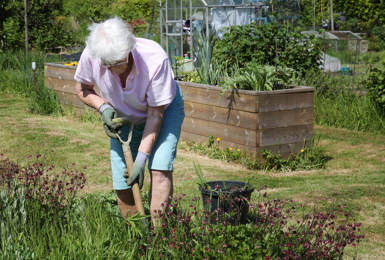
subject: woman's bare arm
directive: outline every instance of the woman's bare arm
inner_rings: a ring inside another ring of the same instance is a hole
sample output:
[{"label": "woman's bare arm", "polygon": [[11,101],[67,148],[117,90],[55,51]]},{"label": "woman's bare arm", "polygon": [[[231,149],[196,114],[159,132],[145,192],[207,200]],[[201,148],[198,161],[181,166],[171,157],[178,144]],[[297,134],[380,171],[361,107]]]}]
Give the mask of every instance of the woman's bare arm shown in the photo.
[{"label": "woman's bare arm", "polygon": [[166,106],[161,106],[157,107],[148,107],[146,124],[143,133],[142,139],[138,150],[144,153],[149,154],[151,151],[153,145],[159,133],[161,126],[165,109]]},{"label": "woman's bare arm", "polygon": [[83,84],[84,83],[77,82],[76,84],[76,88],[77,94],[81,101],[89,106],[94,108],[99,111],[100,106],[104,103],[105,103],[103,99],[97,94],[93,88],[95,86],[91,85]]}]

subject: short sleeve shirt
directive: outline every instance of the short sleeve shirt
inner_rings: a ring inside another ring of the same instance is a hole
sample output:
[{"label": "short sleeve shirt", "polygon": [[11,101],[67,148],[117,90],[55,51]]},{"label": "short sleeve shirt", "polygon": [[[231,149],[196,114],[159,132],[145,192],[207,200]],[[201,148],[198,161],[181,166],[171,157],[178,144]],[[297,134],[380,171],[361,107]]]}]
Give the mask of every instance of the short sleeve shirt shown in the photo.
[{"label": "short sleeve shirt", "polygon": [[97,85],[100,90],[100,94],[103,99],[112,105],[115,109],[135,123],[141,123],[145,122],[147,113],[147,107],[155,107],[170,104],[176,94],[176,85],[173,72],[166,53],[159,44],[151,40],[140,38],[136,38],[136,44],[132,52],[134,63],[131,71],[126,80],[125,86],[121,86],[121,82],[119,76],[112,73],[107,67],[102,64],[100,58],[93,57],[87,47],[84,50],[79,61],[77,69],[74,78],[78,82],[89,85]]}]

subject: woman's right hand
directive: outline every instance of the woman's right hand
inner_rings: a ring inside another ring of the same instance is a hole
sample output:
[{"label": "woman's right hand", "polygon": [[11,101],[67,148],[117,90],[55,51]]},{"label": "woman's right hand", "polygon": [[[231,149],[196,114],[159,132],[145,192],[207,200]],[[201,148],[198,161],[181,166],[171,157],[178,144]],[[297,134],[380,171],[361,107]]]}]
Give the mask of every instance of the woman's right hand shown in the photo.
[{"label": "woman's right hand", "polygon": [[100,114],[101,113],[103,124],[104,129],[107,135],[108,136],[116,139],[120,129],[123,125],[122,123],[115,123],[111,120],[118,117],[116,110],[111,106],[107,104],[103,104],[99,109]]}]

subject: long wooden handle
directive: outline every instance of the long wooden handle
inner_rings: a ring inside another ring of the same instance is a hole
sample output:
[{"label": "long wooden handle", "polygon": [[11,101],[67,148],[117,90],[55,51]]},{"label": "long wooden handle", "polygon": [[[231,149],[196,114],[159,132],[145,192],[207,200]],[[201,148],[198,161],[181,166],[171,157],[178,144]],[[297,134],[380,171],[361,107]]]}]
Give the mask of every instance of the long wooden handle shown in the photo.
[{"label": "long wooden handle", "polygon": [[[135,203],[136,207],[138,211],[141,215],[145,215],[145,213],[143,203],[139,186],[137,182],[133,182],[135,183],[132,186],[132,190]],[[129,142],[124,142],[122,145],[123,150],[127,168],[129,174],[131,174],[133,169],[133,160],[131,150],[129,144]]]},{"label": "long wooden handle", "polygon": [[[118,138],[122,146],[123,151],[126,163],[127,171],[128,169],[128,174],[131,174],[133,169],[133,164],[134,164],[131,151],[129,144],[131,140],[133,128],[133,124],[127,119],[129,118],[121,117],[119,118],[114,118],[113,121],[115,123],[119,123],[126,124],[130,125],[130,130],[127,141],[123,141],[118,135]],[[141,215],[145,215],[145,213],[143,203],[139,186],[137,182],[135,182],[132,186],[132,190],[135,203],[136,207],[138,211]]]}]

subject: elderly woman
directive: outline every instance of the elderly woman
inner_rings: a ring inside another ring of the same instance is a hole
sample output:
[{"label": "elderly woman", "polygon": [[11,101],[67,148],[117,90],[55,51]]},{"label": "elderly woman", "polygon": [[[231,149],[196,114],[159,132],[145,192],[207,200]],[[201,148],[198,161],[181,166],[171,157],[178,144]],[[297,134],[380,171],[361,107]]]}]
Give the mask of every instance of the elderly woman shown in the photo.
[{"label": "elderly woman", "polygon": [[[82,102],[98,110],[101,115],[105,132],[110,138],[110,155],[112,172],[113,186],[117,194],[118,205],[123,217],[134,214],[136,210],[131,185],[138,180],[141,189],[143,183],[145,167],[147,160],[151,179],[150,192],[150,211],[155,225],[157,212],[166,208],[172,195],[173,189],[172,173],[176,154],[176,150],[184,117],[184,104],[181,91],[174,79],[173,73],[166,53],[156,42],[147,39],[137,38],[131,33],[127,24],[121,18],[115,17],[90,26],[90,34],[86,41],[86,47],[83,52],[74,78],[77,82],[78,95]],[[125,140],[129,131],[128,126],[124,126],[113,123],[112,119],[122,116],[126,117],[135,124],[130,145],[134,161],[134,166],[130,178],[124,179],[127,170],[121,145],[115,136],[119,133]],[[95,83],[100,90],[100,97],[94,90]]]}]

